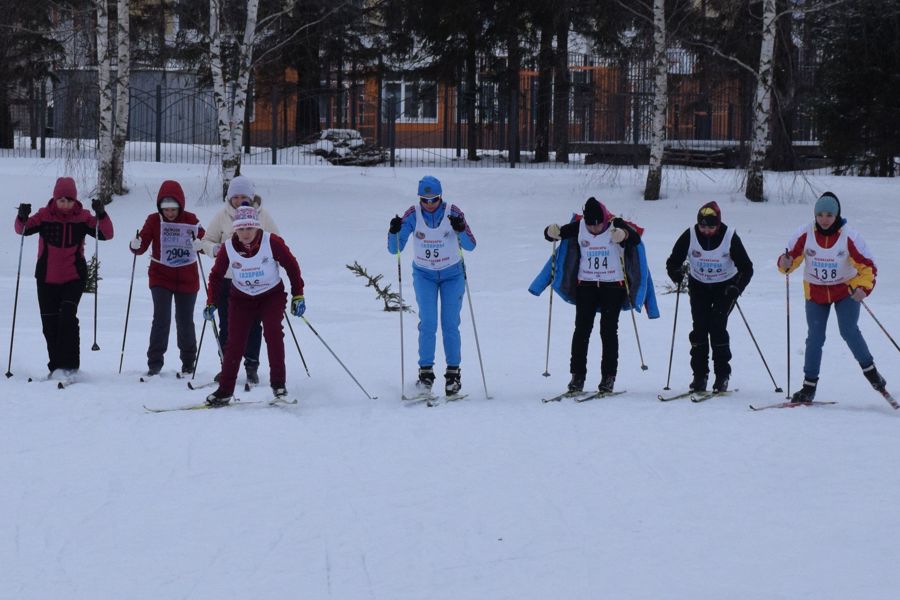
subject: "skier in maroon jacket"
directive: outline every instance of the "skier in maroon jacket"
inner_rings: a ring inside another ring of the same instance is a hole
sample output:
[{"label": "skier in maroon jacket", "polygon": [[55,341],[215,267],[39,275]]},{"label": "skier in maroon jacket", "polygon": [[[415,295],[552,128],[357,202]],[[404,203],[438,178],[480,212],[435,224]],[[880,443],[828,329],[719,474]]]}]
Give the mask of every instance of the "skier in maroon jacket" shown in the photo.
[{"label": "skier in maroon jacket", "polygon": [[229,331],[218,389],[207,397],[206,402],[214,407],[228,404],[232,399],[238,371],[250,328],[256,322],[261,321],[267,348],[270,371],[270,383],[276,399],[287,396],[283,327],[282,321],[287,299],[279,267],[284,267],[291,284],[291,314],[299,317],[305,313],[304,284],[298,262],[279,235],[262,231],[255,207],[247,205],[238,208],[233,222],[234,235],[222,245],[210,274],[207,292],[207,304],[203,314],[205,319],[212,320],[216,309],[214,302],[218,297],[226,271],[230,268],[233,278],[229,299],[228,324]]},{"label": "skier in maroon jacket", "polygon": [[199,287],[198,258],[194,249],[196,240],[201,239],[205,233],[194,213],[185,211],[185,201],[183,189],[177,181],[165,180],[160,187],[156,201],[157,211],[148,216],[140,232],[130,243],[131,252],[140,256],[151,246],[151,255],[148,275],[154,310],[147,355],[148,363],[148,376],[157,375],[162,369],[169,339],[173,299],[175,307],[175,319],[182,374],[192,372],[196,357],[197,346],[193,314]]},{"label": "skier in maroon jacket", "polygon": [[51,377],[71,378],[80,368],[80,334],[77,309],[87,281],[87,263],[84,256],[84,238],[89,235],[105,241],[113,238],[113,224],[105,211],[104,203],[97,199],[92,200],[93,215],[78,201],[75,180],[69,177],[57,178],[51,201],[31,216],[31,204],[20,204],[14,226],[17,234],[24,235],[39,234],[38,255],[35,273],[43,333],[47,344],[49,358],[48,367]]}]

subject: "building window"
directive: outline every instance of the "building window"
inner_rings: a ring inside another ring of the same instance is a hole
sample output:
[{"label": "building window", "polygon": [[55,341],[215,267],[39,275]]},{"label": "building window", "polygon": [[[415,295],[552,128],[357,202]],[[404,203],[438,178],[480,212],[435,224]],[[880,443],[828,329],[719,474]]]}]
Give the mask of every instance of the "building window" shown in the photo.
[{"label": "building window", "polygon": [[438,104],[437,95],[437,86],[434,82],[406,81],[386,81],[383,86],[383,121],[388,121],[393,107],[396,112],[397,121],[403,123],[437,123]]}]

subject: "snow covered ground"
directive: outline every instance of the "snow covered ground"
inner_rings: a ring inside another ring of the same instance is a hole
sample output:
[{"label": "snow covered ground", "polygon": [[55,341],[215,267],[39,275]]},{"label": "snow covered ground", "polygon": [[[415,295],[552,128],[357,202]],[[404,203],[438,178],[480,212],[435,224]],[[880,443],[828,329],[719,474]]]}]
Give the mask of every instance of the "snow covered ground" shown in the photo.
[{"label": "snow covered ground", "polygon": [[[118,236],[100,247],[99,352],[93,352],[93,295],[80,303],[83,381],[64,391],[44,381],[46,360],[33,277],[37,238],[26,238],[10,379],[0,382],[0,537],[0,598],[296,598],[381,599],[894,599],[900,586],[898,535],[900,416],[869,388],[831,320],[819,395],[837,406],[752,412],[746,406],[780,400],[737,313],[731,320],[735,395],[702,403],[656,401],[666,381],[675,295],[659,295],[662,319],[636,321],[648,370],[641,371],[631,318],[620,321],[621,357],[617,386],[628,394],[590,403],[540,403],[565,387],[574,308],[554,300],[549,378],[543,378],[549,297],[533,297],[525,290],[551,251],[540,232],[547,223],[565,221],[590,194],[643,227],[658,295],[666,290],[664,260],[703,202],[718,200],[727,223],[737,228],[757,268],[741,304],[780,387],[799,386],[805,330],[799,276],[790,280],[792,381],[786,382],[785,281],[773,264],[794,228],[812,219],[812,201],[827,188],[838,194],[850,223],[861,230],[879,263],[878,285],[868,304],[895,338],[900,335],[897,180],[768,175],[769,203],[754,206],[744,200],[733,172],[672,170],[660,202],[641,201],[643,170],[432,170],[443,181],[446,199],[463,207],[479,244],[466,258],[490,401],[485,398],[467,304],[463,313],[463,381],[468,400],[432,408],[401,403],[399,322],[345,266],[355,261],[395,282],[397,262],[384,248],[388,219],[410,205],[423,170],[252,166],[247,168],[304,269],[309,321],[376,400],[367,398],[301,320],[293,320],[312,377],[307,377],[288,336],[288,388],[301,399],[296,407],[243,406],[223,410],[148,414],[141,405],[172,406],[203,400],[171,374],[178,365],[173,328],[165,378],[141,384],[151,313],[145,257],[139,257],[122,375],[117,375],[132,262],[127,241],[151,211],[160,181],[177,177],[204,223],[218,210],[207,165],[127,164],[130,193],[108,207]],[[9,341],[19,244],[11,226],[18,202],[43,205],[65,164],[12,158],[0,162],[8,227],[0,258],[0,341]],[[864,311],[860,324],[888,384],[899,390],[897,351]],[[681,302],[671,387],[682,390],[689,380],[687,303]],[[415,379],[415,316],[405,318],[407,386]],[[207,380],[217,371],[216,356],[206,337],[197,378]],[[589,386],[599,380],[599,335],[591,344]],[[70,164],[86,199],[93,168]],[[409,254],[403,257],[404,294],[412,298]],[[265,398],[265,386],[242,396]]]}]

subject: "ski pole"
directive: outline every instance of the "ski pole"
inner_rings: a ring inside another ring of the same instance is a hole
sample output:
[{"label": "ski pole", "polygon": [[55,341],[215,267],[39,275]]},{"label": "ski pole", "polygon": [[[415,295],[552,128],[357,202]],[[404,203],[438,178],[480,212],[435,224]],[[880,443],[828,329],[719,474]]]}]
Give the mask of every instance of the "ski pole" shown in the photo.
[{"label": "ski pole", "polygon": [[[122,346],[120,356],[120,361],[118,373],[121,374],[123,365],[125,347],[130,310],[130,306],[132,298],[132,294],[137,254],[133,254],[133,264],[131,274],[127,304],[125,324],[123,334]],[[136,237],[140,235],[139,229],[136,234]]]},{"label": "ski pole", "polygon": [[301,350],[296,336],[286,310],[285,309],[284,316],[286,321],[288,325],[303,365],[307,373],[308,377],[311,377],[304,357]]},{"label": "ski pole", "polygon": [[[474,335],[481,374],[486,398],[492,399],[487,390],[486,381],[483,364],[476,324],[467,275],[467,271],[461,246],[459,250],[460,261],[462,265],[464,280],[466,294],[472,322]],[[552,298],[552,290],[551,295]]]},{"label": "ski pole", "polygon": [[[212,318],[211,323],[212,331],[217,344],[217,348],[220,360],[220,364],[224,362],[224,353],[219,340],[218,330],[215,321],[215,317]],[[207,282],[200,255],[201,254],[197,253],[197,261],[204,289],[207,289]],[[192,240],[196,237],[192,231]],[[199,354],[199,346],[198,348],[198,356]]]},{"label": "ski pole", "polygon": [[877,318],[873,312],[868,306],[864,300],[861,300],[860,302],[870,315],[876,323],[881,329],[885,334],[894,346],[896,348],[900,351],[900,347]]},{"label": "ski pole", "polygon": [[[786,398],[791,399],[790,389],[791,367],[791,356],[790,349],[791,345],[790,338],[790,304],[789,281],[789,272],[785,272],[785,279],[786,301],[786,321],[787,357],[787,391]],[[788,248],[785,248],[785,256],[790,256]]]},{"label": "ski pole", "polygon": [[191,380],[195,379],[199,357],[202,346],[204,336],[206,327],[206,320],[204,317],[200,336],[198,343],[197,350],[191,376]]},{"label": "ski pole", "polygon": [[93,351],[99,351],[100,348],[97,342],[97,324],[98,308],[99,286],[99,238],[99,218],[95,217],[96,221],[95,226],[95,249],[94,260],[95,270],[94,274],[95,280],[94,299],[94,321],[93,334],[94,340],[91,349]]},{"label": "ski pole", "polygon": [[748,322],[737,300],[735,300],[734,305],[738,310],[741,317],[749,333],[754,344],[775,388],[774,392],[778,393],[782,393],[783,389],[775,382],[774,378],[765,358]]},{"label": "ski pole", "polygon": [[23,228],[20,238],[20,247],[14,299],[14,303],[12,323],[10,342],[8,368],[5,376],[8,378],[12,377],[11,366],[16,318],[17,312],[17,304],[20,281],[22,258],[25,233],[24,223]]},{"label": "ski pole", "polygon": [[299,318],[301,318],[336,360],[341,365],[351,378],[360,388],[369,399],[377,399],[377,396],[370,395],[354,376],[346,366],[334,352],[310,323],[304,315]]},{"label": "ski pole", "polygon": [[[401,365],[401,398],[405,398],[405,362],[404,339],[404,322],[403,317],[404,307],[402,287],[402,277],[401,256],[399,232],[394,235],[396,236],[398,285],[400,304],[400,343]],[[398,217],[400,215],[394,215]]]},{"label": "ski pole", "polygon": [[555,267],[557,247],[557,243],[554,239],[551,257],[551,264],[550,295],[549,301],[548,316],[547,341],[546,347],[545,370],[543,374],[544,377],[550,377],[549,368],[550,338],[551,332],[552,309],[553,291],[553,285],[555,277]]},{"label": "ski pole", "polygon": [[671,372],[673,361],[674,344],[676,333],[677,321],[677,317],[679,306],[680,294],[684,277],[686,276],[682,273],[682,278],[678,283],[676,290],[676,301],[673,322],[673,327],[672,338],[670,348],[670,353],[667,378],[666,385],[663,390],[670,390],[670,384]]},{"label": "ski pole", "polygon": [[624,285],[626,290],[626,295],[629,303],[631,316],[632,320],[641,363],[641,370],[646,371],[649,367],[645,364],[642,352],[636,321],[634,304],[632,303],[628,281],[627,274],[625,270],[624,255],[620,257],[620,263],[622,268]]}]

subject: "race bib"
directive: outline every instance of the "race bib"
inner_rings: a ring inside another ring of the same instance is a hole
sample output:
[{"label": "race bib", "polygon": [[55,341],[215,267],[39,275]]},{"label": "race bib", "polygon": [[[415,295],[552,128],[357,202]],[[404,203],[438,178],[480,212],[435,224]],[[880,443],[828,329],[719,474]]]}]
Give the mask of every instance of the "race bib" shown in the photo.
[{"label": "race bib", "polygon": [[198,226],[181,223],[170,223],[164,221],[160,222],[160,255],[159,262],[168,267],[179,267],[194,263],[198,259],[191,243],[198,233]]}]

